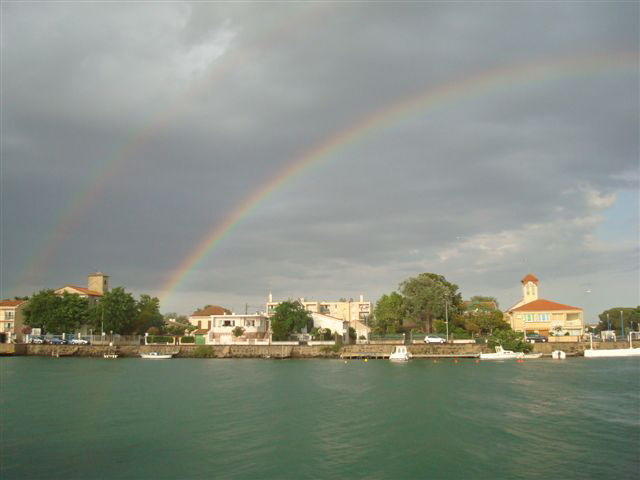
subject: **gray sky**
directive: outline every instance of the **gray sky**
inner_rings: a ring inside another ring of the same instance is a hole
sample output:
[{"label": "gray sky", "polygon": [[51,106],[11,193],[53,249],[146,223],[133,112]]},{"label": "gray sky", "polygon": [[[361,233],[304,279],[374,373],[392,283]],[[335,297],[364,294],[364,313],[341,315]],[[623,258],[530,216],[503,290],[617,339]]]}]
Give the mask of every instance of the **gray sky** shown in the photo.
[{"label": "gray sky", "polygon": [[[438,272],[459,285],[465,298],[475,294],[496,295],[504,308],[520,298],[519,279],[529,271],[539,276],[541,297],[585,308],[587,322],[606,307],[639,304],[639,118],[638,69],[639,7],[636,2],[409,3],[37,3],[2,2],[2,297],[73,283],[83,285],[89,272],[99,269],[111,275],[112,286],[122,285],[134,293],[156,293],[216,224],[285,167],[317,145],[406,98],[502,69],[515,74],[496,78],[492,88],[459,93],[396,118],[335,149],[258,203],[184,278],[162,303],[162,310],[188,313],[207,303],[220,304],[239,311],[263,303],[270,289],[276,298],[298,297],[332,299],[362,295],[373,300],[420,272]],[[545,75],[526,77],[521,66],[546,65]],[[622,64],[613,62],[619,52],[632,52]],[[594,68],[570,67],[579,58]]]}]

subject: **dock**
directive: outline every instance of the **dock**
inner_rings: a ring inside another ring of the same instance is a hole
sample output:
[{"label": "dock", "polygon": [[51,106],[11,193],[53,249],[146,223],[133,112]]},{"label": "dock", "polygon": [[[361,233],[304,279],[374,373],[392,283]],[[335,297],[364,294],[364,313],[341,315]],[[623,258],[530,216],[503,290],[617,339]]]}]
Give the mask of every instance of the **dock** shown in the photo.
[{"label": "dock", "polygon": [[[389,359],[390,353],[355,352],[354,352],[340,354],[340,358],[345,360],[352,359],[354,360],[359,359]],[[411,358],[438,359],[447,359],[445,358],[457,359],[470,358],[468,359],[479,358],[480,354],[478,352],[473,354],[411,354]]]}]

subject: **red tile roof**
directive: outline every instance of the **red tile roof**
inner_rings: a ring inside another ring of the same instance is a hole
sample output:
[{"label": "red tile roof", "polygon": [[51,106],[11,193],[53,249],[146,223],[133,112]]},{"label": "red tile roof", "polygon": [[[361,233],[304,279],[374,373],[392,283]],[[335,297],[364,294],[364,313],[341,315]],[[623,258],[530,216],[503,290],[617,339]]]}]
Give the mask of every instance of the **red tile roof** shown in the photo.
[{"label": "red tile roof", "polygon": [[531,302],[525,304],[512,310],[513,311],[532,311],[539,312],[537,311],[571,310],[582,310],[582,308],[562,304],[543,299],[538,299]]},{"label": "red tile roof", "polygon": [[524,284],[530,281],[537,284],[539,281],[537,277],[536,277],[532,274],[527,274],[520,282]]},{"label": "red tile roof", "polygon": [[61,288],[72,288],[79,291],[84,294],[91,296],[103,296],[103,294],[99,292],[91,290],[87,288],[71,285],[65,285],[65,286]]},{"label": "red tile roof", "polygon": [[2,300],[4,301],[0,301],[0,307],[16,307],[27,301],[24,300]]},{"label": "red tile roof", "polygon": [[222,315],[226,315],[224,314],[230,315],[231,311],[225,308],[216,305],[212,305],[203,309],[195,311],[191,316],[199,316]]}]

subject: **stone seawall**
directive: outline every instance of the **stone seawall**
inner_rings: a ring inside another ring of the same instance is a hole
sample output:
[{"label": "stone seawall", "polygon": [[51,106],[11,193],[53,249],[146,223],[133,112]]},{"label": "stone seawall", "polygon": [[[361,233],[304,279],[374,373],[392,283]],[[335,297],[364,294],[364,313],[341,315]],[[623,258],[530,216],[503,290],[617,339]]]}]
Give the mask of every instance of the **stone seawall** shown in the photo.
[{"label": "stone seawall", "polygon": [[[139,357],[140,353],[158,352],[174,354],[176,358],[339,358],[342,353],[354,354],[389,355],[393,350],[395,345],[347,345],[337,348],[330,346],[310,346],[306,345],[294,346],[266,345],[262,346],[244,345],[187,345],[151,346],[147,345],[110,347],[94,345],[86,346],[63,345],[9,344],[0,344],[0,354],[8,355],[102,357],[106,353],[114,351],[121,357]],[[494,351],[487,346],[479,344],[434,345],[408,345],[408,349],[412,354],[435,355],[470,355]],[[562,350],[571,355],[582,355],[585,349],[589,348],[589,343],[568,342],[564,343],[534,343],[533,353],[549,354],[554,350]],[[628,342],[599,342],[593,346],[598,349],[627,348]]]}]

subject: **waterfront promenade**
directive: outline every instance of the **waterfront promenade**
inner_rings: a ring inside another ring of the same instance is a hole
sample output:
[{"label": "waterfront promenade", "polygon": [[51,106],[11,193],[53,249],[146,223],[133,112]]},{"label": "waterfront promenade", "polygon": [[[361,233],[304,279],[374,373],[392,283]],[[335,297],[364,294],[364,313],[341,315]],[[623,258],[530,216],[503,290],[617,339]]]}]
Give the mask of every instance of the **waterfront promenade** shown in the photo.
[{"label": "waterfront promenade", "polygon": [[[332,358],[351,357],[386,358],[394,350],[394,345],[362,344],[364,345],[345,345],[341,347],[298,345],[208,345],[204,346],[186,345],[170,345],[164,346],[156,345],[122,346],[115,347],[120,357],[137,357],[142,353],[154,351],[173,354],[178,358]],[[94,357],[102,357],[111,347],[94,345],[86,346],[19,344],[0,344],[0,354],[4,355]],[[438,356],[456,358],[471,357],[494,350],[485,345],[473,344],[450,345],[411,345],[407,348],[416,358]],[[540,343],[534,344],[533,352],[548,355],[554,350],[562,350],[571,356],[581,356],[590,345],[585,342],[567,342],[565,343]],[[623,348],[629,347],[627,342],[599,342],[596,348],[600,349]]]}]

